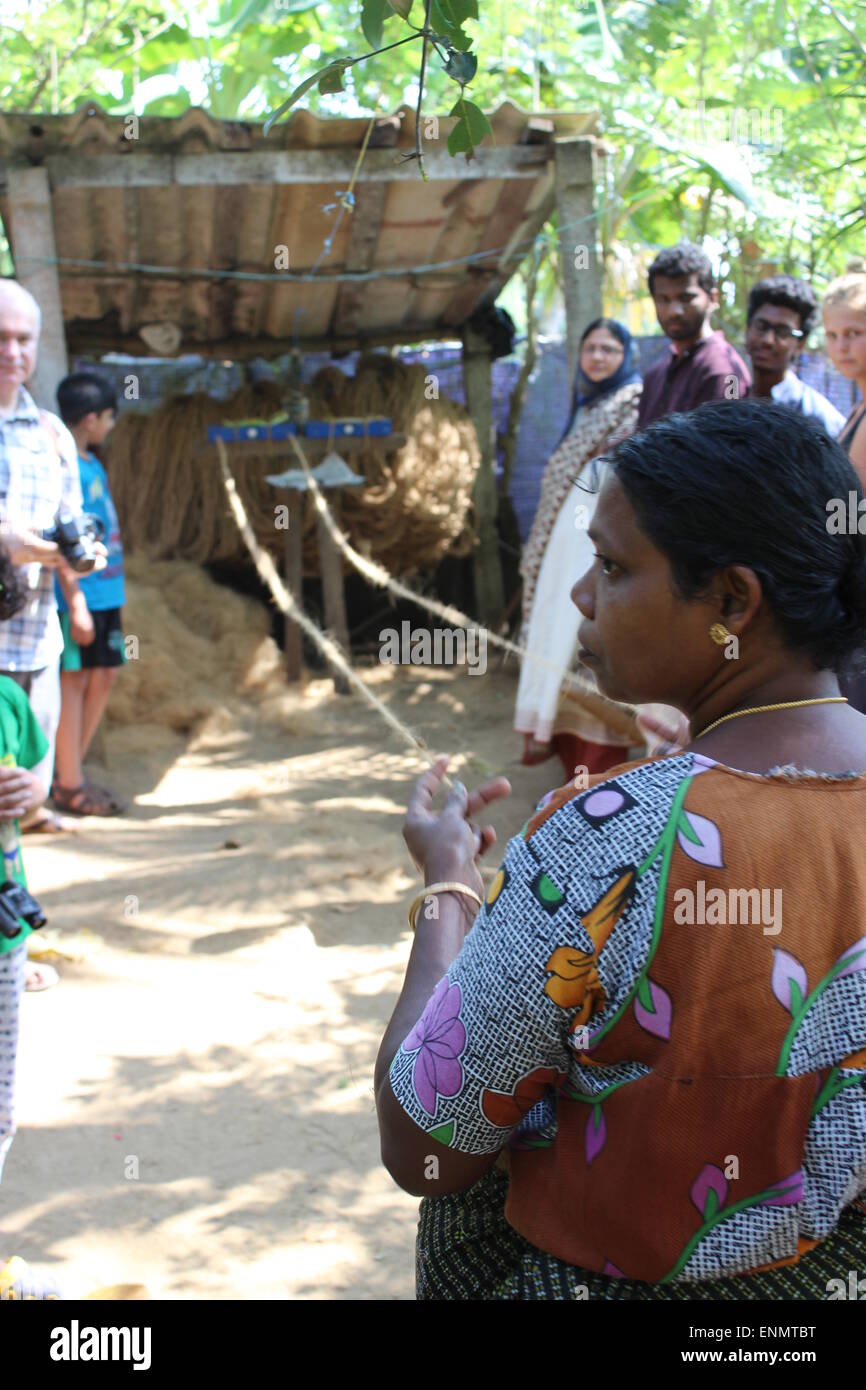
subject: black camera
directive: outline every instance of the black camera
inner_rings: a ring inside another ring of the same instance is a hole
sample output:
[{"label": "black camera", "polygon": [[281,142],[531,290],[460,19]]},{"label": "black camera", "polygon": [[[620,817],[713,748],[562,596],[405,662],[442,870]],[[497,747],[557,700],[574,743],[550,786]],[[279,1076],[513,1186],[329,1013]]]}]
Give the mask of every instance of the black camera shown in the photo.
[{"label": "black camera", "polygon": [[8,939],[12,939],[20,933],[21,929],[19,919],[23,919],[34,930],[44,926],[47,919],[38,901],[21,885],[11,880],[7,880],[0,885],[0,933]]},{"label": "black camera", "polygon": [[59,514],[54,528],[42,531],[43,539],[57,544],[66,561],[75,572],[85,574],[93,571],[97,558],[95,543],[103,539],[105,528],[101,519],[89,512],[75,517],[68,514]]}]

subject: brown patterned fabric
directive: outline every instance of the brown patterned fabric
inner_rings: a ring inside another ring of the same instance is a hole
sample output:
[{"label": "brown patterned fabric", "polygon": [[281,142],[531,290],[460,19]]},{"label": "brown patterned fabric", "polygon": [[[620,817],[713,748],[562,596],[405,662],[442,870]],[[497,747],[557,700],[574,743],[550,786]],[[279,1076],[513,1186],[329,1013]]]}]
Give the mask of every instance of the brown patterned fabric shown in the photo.
[{"label": "brown patterned fabric", "polygon": [[504,1217],[525,1242],[559,1261],[614,1278],[663,1285],[719,1280],[794,1263],[832,1237],[847,1208],[866,1192],[866,773],[831,776],[783,768],[761,775],[738,771],[690,751],[612,769],[582,791],[571,784],[550,795],[522,833],[511,840],[471,932],[392,1062],[390,1084],[401,1106],[431,1138],[465,1154],[509,1152],[510,1177]]}]

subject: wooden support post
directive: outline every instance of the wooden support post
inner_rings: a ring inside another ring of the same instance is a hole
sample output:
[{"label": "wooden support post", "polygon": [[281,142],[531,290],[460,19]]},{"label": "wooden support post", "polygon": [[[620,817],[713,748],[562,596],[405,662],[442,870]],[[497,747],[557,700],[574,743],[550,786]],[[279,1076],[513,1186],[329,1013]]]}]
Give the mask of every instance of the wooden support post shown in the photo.
[{"label": "wooden support post", "polygon": [[[291,505],[288,510],[288,524],[285,535],[285,583],[293,597],[302,607],[302,550],[301,519],[303,511],[303,495],[296,500],[293,516]],[[287,681],[299,682],[302,675],[301,629],[287,616],[284,620],[284,650]]]},{"label": "wooden support post", "polygon": [[474,572],[476,609],[479,619],[485,624],[492,624],[501,616],[504,605],[504,588],[497,529],[498,496],[494,470],[495,458],[492,407],[492,361],[487,340],[467,326],[463,335],[463,370],[466,402],[476,430],[481,456],[481,463],[476,477],[473,495],[479,538],[479,544],[474,554]]},{"label": "wooden support post", "polygon": [[51,191],[47,172],[43,167],[21,168],[11,167],[8,172],[8,231],[12,249],[16,278],[33,295],[40,307],[42,319],[37,365],[27,387],[40,407],[56,411],[56,387],[69,370],[64,330],[51,203]]},{"label": "wooden support post", "polygon": [[[348,661],[351,654],[344,594],[342,560],[339,552],[331,537],[324,519],[319,515],[317,519],[318,535],[318,549],[323,592],[325,627],[343,651]],[[334,690],[340,694],[349,694],[348,680],[334,673]]]},{"label": "wooden support post", "polygon": [[554,143],[556,196],[565,306],[569,381],[574,382],[578,368],[580,336],[588,324],[602,314],[601,274],[594,192],[595,186],[595,160],[592,140],[586,137],[558,141]]}]

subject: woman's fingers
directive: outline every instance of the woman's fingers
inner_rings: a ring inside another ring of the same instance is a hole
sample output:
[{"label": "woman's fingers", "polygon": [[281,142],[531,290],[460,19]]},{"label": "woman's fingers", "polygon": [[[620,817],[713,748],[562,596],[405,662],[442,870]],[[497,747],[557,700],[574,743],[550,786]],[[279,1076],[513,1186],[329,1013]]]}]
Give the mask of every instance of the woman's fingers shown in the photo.
[{"label": "woman's fingers", "polygon": [[449,760],[449,755],[442,755],[434,761],[433,765],[423,773],[416,781],[407,809],[407,816],[417,816],[430,813],[433,800],[441,784]]},{"label": "woman's fingers", "polygon": [[683,747],[689,740],[689,722],[686,716],[680,711],[670,708],[663,711],[666,716],[663,720],[650,712],[651,707],[646,710],[639,710],[636,721],[639,729],[644,735],[649,752],[661,752]]},{"label": "woman's fingers", "polygon": [[483,784],[469,795],[467,811],[469,815],[477,814],[483,807],[506,796],[510,795],[512,790],[510,782],[503,776],[499,776]]},{"label": "woman's fingers", "polygon": [[491,848],[496,841],[497,837],[495,829],[491,826],[485,826],[481,833],[481,847],[479,853],[483,854],[487,849]]}]

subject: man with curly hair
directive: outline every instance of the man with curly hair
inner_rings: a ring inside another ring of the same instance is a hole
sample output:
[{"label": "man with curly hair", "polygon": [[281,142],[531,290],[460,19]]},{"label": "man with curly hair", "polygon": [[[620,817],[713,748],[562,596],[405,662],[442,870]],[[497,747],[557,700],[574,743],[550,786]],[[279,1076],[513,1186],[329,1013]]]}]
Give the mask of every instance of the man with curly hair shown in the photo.
[{"label": "man with curly hair", "polygon": [[709,318],[720,300],[709,259],[696,245],[684,242],[659,252],[649,269],[648,280],[660,327],[670,340],[670,349],[644,373],[638,421],[639,429],[668,414],[686,412],[707,401],[743,399],[751,393],[751,378],[743,359],[728,342],[721,330],[713,330]]}]

